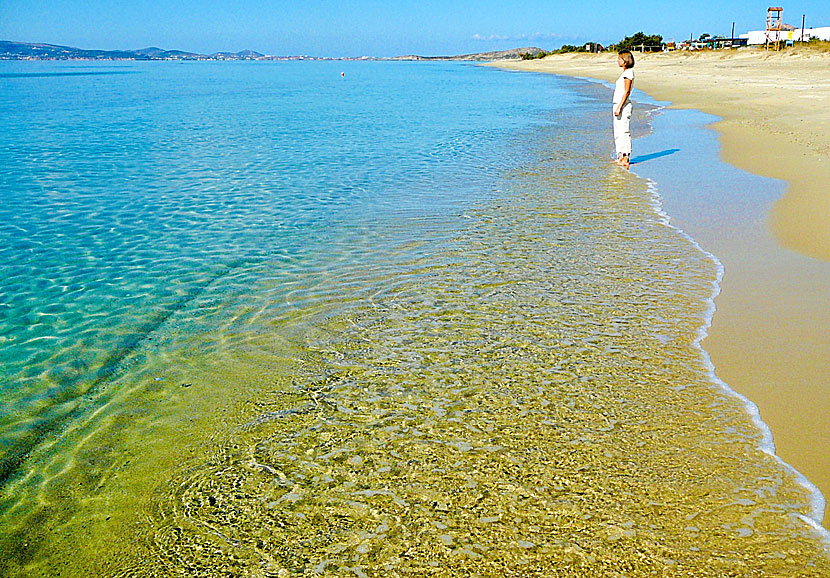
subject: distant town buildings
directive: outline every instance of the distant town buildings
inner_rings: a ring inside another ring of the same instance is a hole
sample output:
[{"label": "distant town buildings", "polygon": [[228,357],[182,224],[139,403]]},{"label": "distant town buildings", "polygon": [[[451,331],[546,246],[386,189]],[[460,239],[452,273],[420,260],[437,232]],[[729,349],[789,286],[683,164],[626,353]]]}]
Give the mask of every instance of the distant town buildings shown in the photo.
[{"label": "distant town buildings", "polygon": [[768,41],[787,43],[802,42],[807,42],[814,39],[825,41],[830,41],[830,26],[826,27],[808,28],[803,29],[784,24],[781,31],[773,31],[769,33],[769,40],[767,30],[756,30],[740,35],[740,39],[746,39],[748,45],[765,45]]},{"label": "distant town buildings", "polygon": [[698,39],[689,39],[679,42],[670,41],[665,43],[663,51],[686,50],[697,50],[735,48],[750,46],[763,46],[770,43],[779,43],[785,46],[800,42],[809,42],[814,40],[823,41],[830,41],[830,27],[799,28],[786,24],[782,24],[780,30],[756,30],[741,34],[734,38],[704,35]]}]

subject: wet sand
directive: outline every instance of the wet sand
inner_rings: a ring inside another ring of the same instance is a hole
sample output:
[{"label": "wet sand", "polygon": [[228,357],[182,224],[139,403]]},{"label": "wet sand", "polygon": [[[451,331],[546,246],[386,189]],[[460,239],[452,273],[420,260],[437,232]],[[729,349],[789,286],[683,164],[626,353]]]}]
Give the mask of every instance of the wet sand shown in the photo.
[{"label": "wet sand", "polygon": [[[777,453],[816,484],[825,496],[830,495],[830,370],[830,140],[830,53],[806,50],[771,53],[749,50],[716,53],[637,55],[635,87],[678,108],[702,110],[723,119],[712,126],[719,132],[723,160],[755,174],[785,180],[786,192],[776,201],[746,209],[727,229],[702,224],[693,231],[701,245],[718,256],[726,270],[713,324],[703,346],[709,351],[720,378],[759,406],[761,416],[773,432]],[[504,68],[551,73],[613,81],[619,75],[615,55],[557,55],[537,61],[498,63]]]}]

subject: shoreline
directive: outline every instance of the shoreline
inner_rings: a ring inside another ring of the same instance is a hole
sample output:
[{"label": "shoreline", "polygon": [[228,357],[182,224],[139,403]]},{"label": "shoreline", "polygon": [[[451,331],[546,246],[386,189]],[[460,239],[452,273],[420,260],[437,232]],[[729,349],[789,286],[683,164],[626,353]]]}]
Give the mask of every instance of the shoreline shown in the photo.
[{"label": "shoreline", "polygon": [[[830,452],[826,451],[826,440],[830,438],[830,376],[830,354],[827,347],[830,322],[830,247],[810,232],[816,223],[830,235],[830,202],[830,192],[805,188],[809,184],[830,183],[830,154],[821,157],[823,151],[830,151],[830,131],[816,136],[808,130],[801,133],[765,131],[763,124],[748,118],[759,110],[784,110],[779,114],[765,113],[771,118],[783,118],[786,123],[809,122],[814,132],[821,132],[821,116],[830,118],[829,107],[806,113],[806,120],[798,118],[806,105],[788,106],[798,95],[779,93],[759,102],[758,89],[745,98],[734,87],[759,67],[765,75],[807,59],[807,68],[830,64],[830,54],[810,55],[743,53],[692,55],[637,55],[638,76],[634,87],[657,99],[671,102],[670,109],[700,110],[721,118],[708,126],[717,130],[722,161],[763,177],[789,177],[786,193],[771,199],[751,199],[753,191],[736,191],[737,201],[716,199],[701,212],[722,213],[709,220],[689,215],[679,226],[696,240],[705,251],[717,255],[726,270],[716,302],[717,309],[703,346],[717,371],[717,378],[759,408],[760,418],[774,435],[776,455],[816,486],[824,496],[830,496]],[[619,73],[614,55],[559,55],[540,60],[492,64],[510,70],[541,72],[612,82]],[[811,224],[788,222],[804,210],[812,210]],[[830,73],[813,74],[811,86],[830,83]],[[762,152],[774,150],[775,167],[765,167]],[[718,101],[730,90],[734,93],[728,100]],[[817,98],[803,98],[814,106]],[[826,514],[822,524],[830,529]],[[719,78],[712,83],[709,71]]]},{"label": "shoreline", "polygon": [[664,209],[663,200],[659,192],[658,184],[650,178],[638,175],[632,170],[633,174],[647,182],[651,193],[654,210],[665,226],[674,229],[680,235],[689,240],[694,247],[712,261],[717,271],[716,278],[712,284],[712,295],[706,300],[707,310],[702,319],[703,323],[698,329],[694,344],[708,369],[709,378],[713,385],[740,401],[751,421],[761,434],[759,449],[773,457],[781,466],[794,475],[798,483],[811,494],[811,517],[800,516],[802,520],[816,531],[826,545],[830,547],[830,531],[823,527],[824,513],[827,507],[827,499],[818,487],[803,474],[784,460],[777,454],[772,432],[768,424],[763,421],[759,408],[753,401],[733,389],[719,377],[709,352],[703,347],[703,343],[709,335],[717,309],[716,301],[721,292],[725,271],[723,263],[714,255],[701,246],[696,239],[680,228],[672,223],[672,217]]},{"label": "shoreline", "polygon": [[[319,70],[229,74],[226,91],[214,96],[215,75],[195,71],[178,82],[182,101],[162,108],[140,88],[170,81],[172,70],[118,79],[78,116],[71,98],[79,83],[45,80],[26,83],[56,90],[42,106],[64,124],[67,112],[81,127],[108,128],[97,112],[126,102],[129,113],[117,122],[155,118],[161,132],[114,131],[103,141],[77,138],[77,164],[46,164],[31,176],[48,184],[55,169],[82,169],[96,151],[128,148],[159,153],[153,142],[175,142],[168,163],[135,166],[127,155],[101,165],[101,187],[77,185],[80,201],[63,214],[67,195],[20,195],[33,210],[31,218],[63,229],[65,219],[96,235],[67,237],[73,245],[103,248],[73,269],[44,251],[39,267],[58,261],[62,277],[89,291],[82,310],[125,313],[99,316],[102,325],[82,325],[83,335],[129,334],[110,347],[89,348],[88,374],[102,376],[54,442],[46,440],[27,453],[21,475],[0,489],[0,575],[143,573],[261,574],[434,573],[501,576],[525,572],[615,578],[622,568],[633,576],[799,575],[805,568],[830,577],[830,545],[813,492],[774,455],[769,429],[751,424],[752,403],[719,382],[702,343],[714,317],[723,265],[675,220],[679,190],[722,188],[721,169],[744,188],[759,182],[776,197],[780,183],[741,172],[720,160],[708,114],[637,105],[635,135],[635,172],[629,175],[608,161],[606,90],[600,83],[463,66],[388,66],[351,77],[359,98],[341,98],[339,72],[326,65]],[[277,101],[290,115],[264,116],[250,85],[268,79],[275,93],[300,78],[298,90]],[[122,174],[155,205],[149,213],[125,195],[110,198]],[[304,114],[330,102],[332,120],[347,119],[336,138],[325,139],[331,118]],[[241,115],[228,125],[203,116],[219,101]],[[23,260],[17,279],[52,278]],[[113,250],[124,256],[113,263],[140,275],[107,274]],[[225,144],[220,162],[204,152],[205,143]],[[421,106],[414,107],[388,86],[404,86]],[[94,279],[124,278],[120,294]],[[112,222],[105,244],[94,243]],[[25,108],[37,115],[39,98]],[[33,124],[34,135],[53,135]]]},{"label": "shoreline", "polygon": [[[768,53],[753,51],[703,53],[636,54],[635,72],[643,71],[636,79],[634,86],[658,100],[671,102],[670,108],[699,110],[722,118],[713,126],[721,135],[723,160],[754,174],[783,180],[790,184],[786,193],[777,203],[769,216],[770,228],[784,247],[814,258],[830,262],[830,72],[830,53],[796,52]],[[551,73],[613,82],[620,73],[613,54],[569,54],[550,56],[540,60],[491,63],[492,66],[508,69]],[[753,77],[751,84],[745,82],[750,73]]]}]

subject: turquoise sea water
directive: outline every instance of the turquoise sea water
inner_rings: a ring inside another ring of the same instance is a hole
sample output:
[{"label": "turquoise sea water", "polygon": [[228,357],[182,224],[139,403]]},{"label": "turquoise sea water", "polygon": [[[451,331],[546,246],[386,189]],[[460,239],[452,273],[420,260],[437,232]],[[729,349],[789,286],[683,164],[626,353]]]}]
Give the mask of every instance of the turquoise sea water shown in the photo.
[{"label": "turquoise sea water", "polygon": [[[436,68],[425,76],[421,66],[286,63],[273,65],[117,65],[5,63],[3,101],[12,103],[2,121],[2,215],[3,310],[0,352],[7,411],[3,417],[2,438],[14,446],[34,423],[54,421],[77,397],[109,377],[139,343],[174,312],[189,305],[219,278],[227,294],[263,277],[319,269],[361,259],[366,236],[384,235],[397,219],[444,214],[490,192],[498,159],[511,156],[504,135],[528,122],[522,114],[539,102],[531,87],[517,81],[512,95],[495,90],[497,79],[469,68]],[[563,92],[551,98],[561,107],[574,98]],[[279,298],[266,306],[279,308]]]},{"label": "turquoise sea water", "polygon": [[290,62],[278,63],[0,63],[0,99],[8,105],[0,120],[0,357],[3,410],[0,419],[0,568],[14,575],[50,575],[80,543],[93,550],[64,569],[67,574],[189,575],[493,575],[521,568],[526,575],[613,574],[624,565],[636,576],[674,568],[718,575],[749,566],[784,576],[791,568],[827,569],[819,537],[808,524],[812,497],[791,472],[757,448],[765,439],[741,404],[715,385],[698,345],[719,275],[717,262],[664,220],[646,183],[609,164],[607,88],[554,77],[518,74],[454,63]]}]

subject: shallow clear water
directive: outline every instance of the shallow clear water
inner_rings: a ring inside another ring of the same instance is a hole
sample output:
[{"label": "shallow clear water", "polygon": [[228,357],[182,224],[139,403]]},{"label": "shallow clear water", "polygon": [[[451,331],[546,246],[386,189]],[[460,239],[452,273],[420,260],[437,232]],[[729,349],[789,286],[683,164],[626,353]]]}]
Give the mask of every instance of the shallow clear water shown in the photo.
[{"label": "shallow clear water", "polygon": [[[486,193],[493,160],[508,147],[498,139],[517,121],[522,104],[485,95],[486,86],[464,94],[445,87],[454,70],[438,70],[420,87],[417,67],[358,66],[342,80],[338,64],[289,64],[229,67],[220,65],[103,66],[5,63],[11,73],[57,71],[63,75],[3,78],[4,101],[18,104],[2,120],[2,189],[0,261],[3,265],[0,358],[4,368],[3,390],[10,408],[2,424],[2,439],[17,440],[41,414],[49,422],[89,389],[107,379],[142,339],[164,325],[172,312],[194,305],[204,291],[219,284],[223,293],[235,292],[265,275],[277,277],[361,258],[360,241],[375,232],[375,220],[445,211],[460,200]],[[490,111],[507,107],[516,111],[501,117]],[[202,305],[196,315],[201,318],[215,311]],[[465,101],[475,93],[478,103]],[[495,122],[480,122],[481,114]]]},{"label": "shallow clear water", "polygon": [[149,575],[497,575],[619,575],[719,575],[755,571],[776,575],[826,572],[829,562],[816,533],[798,516],[810,514],[810,496],[791,473],[757,448],[763,437],[738,401],[715,386],[697,344],[709,311],[718,265],[658,215],[650,188],[608,163],[607,93],[601,86],[454,64],[312,62],[88,65],[64,63],[2,63],[0,94],[15,106],[0,121],[0,192],[0,362],[3,366],[2,567],[10,574],[48,575],[83,543],[87,549],[64,568],[68,574]]}]

